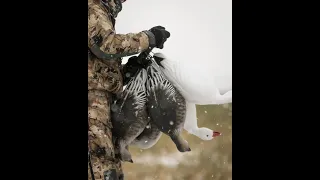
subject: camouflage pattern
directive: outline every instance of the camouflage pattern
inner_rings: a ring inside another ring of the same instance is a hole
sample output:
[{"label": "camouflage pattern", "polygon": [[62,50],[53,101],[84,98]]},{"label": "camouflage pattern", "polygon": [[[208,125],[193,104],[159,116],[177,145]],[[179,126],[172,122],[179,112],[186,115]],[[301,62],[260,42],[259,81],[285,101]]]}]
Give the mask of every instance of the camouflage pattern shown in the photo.
[{"label": "camouflage pattern", "polygon": [[[114,27],[112,18],[113,18],[104,5],[95,2],[95,0],[88,0],[88,47],[91,48],[94,44],[98,45],[101,51],[107,54],[112,55],[116,58],[120,58],[126,56],[139,53],[145,50],[149,47],[149,39],[148,35],[144,32],[123,34],[116,34]],[[94,41],[96,36],[100,41],[97,43]]]},{"label": "camouflage pattern", "polygon": [[116,18],[118,14],[122,9],[122,5],[121,0],[101,0],[102,4],[108,9],[113,17]]},{"label": "camouflage pattern", "polygon": [[88,90],[95,90],[106,91],[112,93],[117,93],[121,91],[123,82],[122,81],[121,66],[121,62],[119,61],[109,61],[103,60],[96,59],[92,60],[88,60]]},{"label": "camouflage pattern", "polygon": [[[114,147],[112,140],[112,136],[111,131],[112,125],[110,119],[110,107],[109,100],[111,95],[109,92],[98,90],[88,90],[88,111],[89,129],[88,133],[89,143],[89,148],[91,151],[91,160],[93,171],[95,176],[95,180],[103,180],[104,178],[103,176],[104,172],[110,169],[116,169],[118,174],[123,174],[121,168],[121,162],[115,158]],[[92,180],[91,179],[91,174],[88,166],[88,179]]]},{"label": "camouflage pattern", "polygon": [[[111,130],[112,126],[110,118],[110,100],[113,94],[121,92],[123,87],[123,81],[121,71],[121,57],[131,54],[136,54],[147,49],[149,46],[149,41],[148,36],[145,32],[135,33],[137,34],[131,33],[123,35],[117,34],[114,29],[114,23],[113,18],[115,12],[109,12],[105,4],[97,0],[88,0],[88,84],[88,146],[91,156],[91,163],[95,180],[104,180],[104,174],[110,173],[110,169],[116,169],[118,176],[122,176],[121,162],[115,157],[114,147]],[[112,55],[113,58],[107,60],[98,58],[97,55],[90,50],[93,45],[97,45],[102,52],[106,54]],[[114,0],[106,0],[112,9],[115,4]],[[88,162],[88,180],[92,179]],[[100,41],[98,44],[94,37],[99,37]],[[113,178],[108,179],[113,180]]]}]

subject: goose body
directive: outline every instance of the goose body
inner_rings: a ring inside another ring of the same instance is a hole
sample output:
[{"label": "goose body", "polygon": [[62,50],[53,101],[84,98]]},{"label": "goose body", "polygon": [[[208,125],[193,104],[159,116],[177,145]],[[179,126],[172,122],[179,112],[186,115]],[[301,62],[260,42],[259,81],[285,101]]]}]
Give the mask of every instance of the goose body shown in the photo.
[{"label": "goose body", "polygon": [[184,98],[174,86],[165,78],[156,62],[153,59],[152,62],[147,68],[147,101],[148,99],[147,108],[148,112],[152,122],[156,125],[159,130],[169,136],[175,144],[180,152],[192,151],[191,150],[186,140],[184,140],[180,134],[184,126],[185,119],[186,113],[186,102]]},{"label": "goose body", "polygon": [[180,63],[180,61],[174,61],[167,58],[161,53],[156,53],[154,57],[156,61],[159,65],[162,71],[165,75],[183,95],[186,100],[186,120],[184,125],[184,129],[189,133],[194,135],[198,137],[203,140],[211,140],[215,137],[221,135],[220,133],[212,130],[208,128],[204,127],[199,128],[197,124],[196,108],[196,104],[204,105],[207,104],[223,104],[232,102],[232,80],[230,75],[226,74],[222,74],[215,76],[212,72],[207,69],[202,68],[198,70],[197,69],[189,68],[192,66],[184,66],[184,63]]},{"label": "goose body", "polygon": [[214,67],[214,63],[205,64],[195,61],[193,62],[176,59],[168,59],[164,54],[160,53],[154,53],[154,58],[159,59],[158,63],[159,63],[162,71],[165,75],[176,88],[180,91],[183,96],[188,102],[201,105],[214,104],[223,104],[232,102],[232,75],[230,70],[228,71],[218,70],[219,66]]},{"label": "goose body", "polygon": [[153,122],[149,122],[149,123],[143,131],[130,145],[135,146],[142,149],[148,149],[155,145],[161,137],[162,133],[158,128]]},{"label": "goose body", "polygon": [[111,114],[112,126],[113,124],[112,132],[115,139],[115,145],[120,155],[121,160],[131,162],[133,162],[131,156],[130,152],[128,150],[128,146],[133,142],[135,138],[139,136],[149,122],[149,120],[146,109],[146,90],[145,85],[147,77],[146,70],[142,69],[127,85],[125,89],[121,95],[119,99],[117,99],[116,103],[111,106],[112,113]]}]

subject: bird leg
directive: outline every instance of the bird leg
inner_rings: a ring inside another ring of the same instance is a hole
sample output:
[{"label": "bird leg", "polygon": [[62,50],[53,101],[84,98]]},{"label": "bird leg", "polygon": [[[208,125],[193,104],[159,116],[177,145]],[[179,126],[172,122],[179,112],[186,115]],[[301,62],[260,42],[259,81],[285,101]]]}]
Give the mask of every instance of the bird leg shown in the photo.
[{"label": "bird leg", "polygon": [[120,159],[123,161],[125,161],[133,163],[132,159],[131,154],[128,149],[128,145],[123,141],[125,140],[119,140],[119,142],[117,144],[119,149]]},{"label": "bird leg", "polygon": [[177,148],[180,152],[187,152],[192,150],[190,148],[187,141],[183,139],[183,138],[180,133],[176,132],[172,132],[174,133],[170,133],[169,135],[172,140],[175,144]]}]

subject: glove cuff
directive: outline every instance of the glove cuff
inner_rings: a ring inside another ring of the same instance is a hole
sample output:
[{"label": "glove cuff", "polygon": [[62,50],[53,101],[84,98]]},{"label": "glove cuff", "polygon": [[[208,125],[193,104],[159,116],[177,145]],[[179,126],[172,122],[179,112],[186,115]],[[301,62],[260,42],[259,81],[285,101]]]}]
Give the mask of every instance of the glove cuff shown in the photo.
[{"label": "glove cuff", "polygon": [[146,31],[142,31],[148,36],[149,42],[149,47],[154,48],[156,45],[156,41],[155,36],[151,31],[147,30]]}]

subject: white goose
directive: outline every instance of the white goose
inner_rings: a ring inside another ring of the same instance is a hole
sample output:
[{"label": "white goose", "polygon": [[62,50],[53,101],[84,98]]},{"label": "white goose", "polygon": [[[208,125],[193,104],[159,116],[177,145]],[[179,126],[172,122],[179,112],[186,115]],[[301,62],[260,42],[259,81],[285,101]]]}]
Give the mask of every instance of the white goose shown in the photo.
[{"label": "white goose", "polygon": [[205,127],[198,127],[197,120],[196,108],[195,104],[186,102],[186,118],[184,126],[184,129],[189,133],[194,135],[198,137],[203,140],[211,140],[216,137],[221,135],[221,133],[210,129]]},{"label": "white goose", "polygon": [[[205,138],[210,133],[214,134],[213,130],[202,128],[198,128],[195,109],[195,104],[205,105],[206,104],[223,104],[232,102],[232,0],[226,0],[221,1],[215,0],[201,0],[201,3],[195,5],[193,1],[175,0],[164,0],[160,1],[154,0],[136,0],[127,2],[124,8],[129,9],[136,9],[135,14],[135,18],[132,18],[132,12],[127,10],[121,12],[118,18],[117,28],[119,33],[138,32],[142,29],[147,29],[156,25],[162,25],[171,32],[171,36],[165,44],[163,49],[158,51],[163,53],[171,59],[162,60],[162,64],[165,68],[163,71],[167,77],[181,93],[185,97],[187,105],[186,119],[184,128],[189,132],[197,136],[202,139],[209,140]],[[194,8],[201,8],[201,11],[194,12]],[[143,4],[152,5],[146,9]],[[160,53],[155,56],[164,57]],[[165,13],[162,12],[165,8]]]},{"label": "white goose", "polygon": [[231,72],[216,72],[214,67],[214,63],[210,64],[210,62],[205,64],[199,65],[197,61],[191,62],[177,59],[173,60],[167,58],[161,53],[155,53],[154,56],[158,61],[161,65],[161,69],[165,75],[183,95],[186,100],[191,103],[202,105],[213,104],[223,104],[232,102],[232,77]]},{"label": "white goose", "polygon": [[[207,70],[204,68],[195,71],[194,69],[195,65],[191,66],[188,62],[183,62],[170,60],[160,53],[155,53],[154,57],[160,66],[162,71],[168,79],[181,93],[186,100],[186,118],[184,126],[184,129],[190,133],[204,140],[210,140],[217,136],[221,135],[221,133],[212,130],[208,128],[203,127],[199,128],[197,124],[196,108],[196,104],[223,104],[232,102],[232,82],[231,76],[221,75],[215,76],[214,71]],[[222,92],[223,94],[219,94]]]}]

